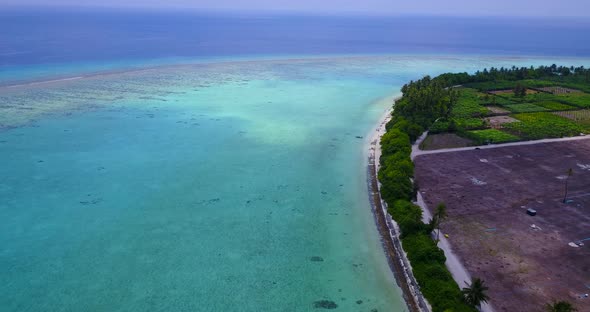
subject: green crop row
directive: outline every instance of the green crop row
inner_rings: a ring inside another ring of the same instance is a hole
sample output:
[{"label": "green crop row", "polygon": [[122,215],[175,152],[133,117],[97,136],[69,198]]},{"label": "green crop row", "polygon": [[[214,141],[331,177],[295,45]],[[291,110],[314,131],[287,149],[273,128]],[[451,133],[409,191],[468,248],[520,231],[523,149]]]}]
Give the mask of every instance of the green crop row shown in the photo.
[{"label": "green crop row", "polygon": [[486,115],[488,111],[485,107],[481,105],[484,101],[484,98],[480,96],[476,90],[467,88],[461,88],[458,100],[456,104],[452,108],[451,112],[451,116],[455,118],[466,118],[477,117]]},{"label": "green crop row", "polygon": [[514,113],[539,112],[544,111],[548,111],[548,109],[544,107],[529,103],[522,103],[524,104],[519,104],[505,105],[504,107]]},{"label": "green crop row", "polygon": [[503,125],[508,129],[515,134],[527,139],[531,139],[554,138],[578,135],[588,130],[588,129],[566,118],[551,113],[543,112],[539,113],[526,113],[513,115],[513,116],[521,122],[508,123]]},{"label": "green crop row", "polygon": [[582,93],[572,93],[568,94],[558,95],[557,98],[560,102],[565,102],[581,108],[589,108],[590,106],[590,94]]},{"label": "green crop row", "polygon": [[574,107],[569,105],[554,101],[541,101],[539,102],[535,102],[535,105],[543,107],[549,110],[554,111],[570,110],[576,108]]}]

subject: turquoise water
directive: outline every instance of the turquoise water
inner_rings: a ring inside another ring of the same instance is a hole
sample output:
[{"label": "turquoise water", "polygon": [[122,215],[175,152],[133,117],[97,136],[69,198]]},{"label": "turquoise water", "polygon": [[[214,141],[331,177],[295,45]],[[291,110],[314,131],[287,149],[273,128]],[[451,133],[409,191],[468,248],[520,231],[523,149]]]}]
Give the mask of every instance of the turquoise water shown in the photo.
[{"label": "turquoise water", "polygon": [[[0,276],[0,306],[3,311],[313,311],[315,301],[328,300],[338,304],[338,311],[405,311],[405,307],[383,253],[368,202],[366,179],[366,139],[379,119],[403,83],[427,73],[479,69],[486,66],[561,63],[557,60],[472,57],[382,57],[369,57],[242,62],[174,66],[126,73],[109,74],[59,83],[0,89],[1,114],[0,147]],[[568,59],[567,64],[588,66],[590,60]]]}]

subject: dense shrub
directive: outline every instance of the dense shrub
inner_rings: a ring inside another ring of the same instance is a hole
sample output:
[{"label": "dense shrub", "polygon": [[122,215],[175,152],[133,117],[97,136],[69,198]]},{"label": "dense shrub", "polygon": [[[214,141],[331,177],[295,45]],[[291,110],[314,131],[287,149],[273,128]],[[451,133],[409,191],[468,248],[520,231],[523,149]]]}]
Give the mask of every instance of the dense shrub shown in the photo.
[{"label": "dense shrub", "polygon": [[389,203],[400,199],[406,200],[410,200],[412,197],[414,189],[410,178],[401,171],[394,168],[387,170],[382,167],[379,172],[378,177],[381,182],[381,195],[384,200]]},{"label": "dense shrub", "polygon": [[426,225],[422,221],[422,212],[421,208],[415,205],[408,201],[404,200],[396,200],[392,206],[389,206],[389,213],[393,216],[397,223],[400,228],[402,238],[412,234],[421,233],[425,233],[428,229]]},{"label": "dense shrub", "polygon": [[[430,236],[432,230],[431,226],[422,222],[422,209],[409,201],[414,197],[417,188],[411,179],[414,174],[414,167],[411,158],[411,145],[422,132],[437,120],[448,120],[453,106],[457,101],[457,93],[451,89],[447,89],[444,80],[435,80],[425,77],[424,79],[405,85],[403,89],[403,96],[396,104],[393,118],[386,126],[387,131],[381,139],[382,154],[379,161],[381,166],[378,175],[381,185],[381,196],[388,204],[389,212],[397,223],[401,232],[402,246],[407,253],[415,275],[424,295],[433,308],[434,312],[453,311],[475,311],[463,303],[459,288],[444,265],[446,259],[443,251],[439,249]],[[455,127],[455,121],[447,122],[447,130],[451,124]]]},{"label": "dense shrub", "polygon": [[445,119],[440,119],[433,123],[429,129],[429,133],[436,134],[438,133],[449,132],[453,131],[455,129],[452,129],[451,122]]},{"label": "dense shrub", "polygon": [[436,243],[432,240],[430,236],[422,232],[415,233],[417,234],[407,236],[404,238],[402,240],[409,258],[412,262],[421,263],[435,263],[444,264],[446,260],[444,253],[441,249],[437,247]]}]

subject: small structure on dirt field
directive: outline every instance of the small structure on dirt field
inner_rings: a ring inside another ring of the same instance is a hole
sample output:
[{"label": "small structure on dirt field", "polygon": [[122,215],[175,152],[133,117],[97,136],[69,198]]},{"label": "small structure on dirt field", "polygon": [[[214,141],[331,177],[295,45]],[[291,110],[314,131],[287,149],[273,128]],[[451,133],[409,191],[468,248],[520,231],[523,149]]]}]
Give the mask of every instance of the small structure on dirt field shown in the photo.
[{"label": "small structure on dirt field", "polygon": [[535,216],[537,213],[537,211],[531,208],[528,208],[526,211],[527,214],[531,216]]}]

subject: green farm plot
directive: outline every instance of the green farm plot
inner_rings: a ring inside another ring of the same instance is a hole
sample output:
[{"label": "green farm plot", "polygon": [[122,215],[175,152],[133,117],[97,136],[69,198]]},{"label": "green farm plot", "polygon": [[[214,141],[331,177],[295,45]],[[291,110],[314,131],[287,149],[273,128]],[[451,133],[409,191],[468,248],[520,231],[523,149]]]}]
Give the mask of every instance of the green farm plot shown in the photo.
[{"label": "green farm plot", "polygon": [[573,106],[554,101],[541,101],[539,102],[535,102],[535,105],[543,107],[547,109],[547,110],[556,111],[570,110],[575,108]]},{"label": "green farm plot", "polygon": [[479,118],[464,118],[456,121],[456,123],[460,128],[468,130],[472,129],[476,129],[484,127],[484,123],[483,119]]},{"label": "green farm plot", "polygon": [[590,106],[590,94],[582,93],[571,93],[569,94],[565,94],[556,96],[558,101],[563,102],[565,102],[578,107],[583,108],[589,108]]},{"label": "green farm plot", "polygon": [[550,111],[547,108],[533,104],[529,103],[522,103],[524,104],[519,104],[505,105],[504,107],[510,110],[511,112],[516,113],[540,112],[545,111]]},{"label": "green farm plot", "polygon": [[[455,78],[451,75],[444,79],[457,79],[459,95],[450,112],[435,122],[430,129],[431,133],[455,133],[480,144],[488,142],[508,142],[512,141],[573,136],[583,133],[590,133],[590,118],[585,117],[590,109],[590,85],[588,79],[588,74],[584,75],[585,68],[578,68],[579,74],[574,69],[557,67],[538,70],[529,68],[515,69],[494,69],[488,72],[476,73],[479,82],[459,82],[467,80],[465,74],[459,74]],[[495,119],[498,115],[511,119],[507,121]],[[526,92],[516,95],[515,90],[523,91],[522,86]],[[527,79],[517,80],[519,76]]]},{"label": "green farm plot", "polygon": [[513,117],[521,121],[517,122],[504,124],[504,127],[508,129],[513,133],[527,139],[533,139],[552,138],[578,135],[588,130],[588,127],[576,123],[566,118],[547,112],[539,112],[537,113],[528,113],[516,114]]},{"label": "green farm plot", "polygon": [[466,134],[467,137],[481,144],[486,143],[499,143],[512,142],[520,140],[520,138],[512,134],[507,133],[496,129],[487,129],[483,130],[479,130],[467,131]]},{"label": "green farm plot", "polygon": [[491,104],[496,105],[508,105],[515,104],[515,102],[508,98],[502,96],[494,95]]},{"label": "green farm plot", "polygon": [[451,116],[456,119],[469,118],[477,117],[486,115],[489,111],[482,105],[483,99],[482,95],[477,92],[477,90],[468,88],[460,88],[460,96],[457,102],[452,109]]},{"label": "green farm plot", "polygon": [[572,120],[578,124],[588,127],[590,130],[590,110],[571,110],[569,111],[564,111],[554,112],[554,114]]},{"label": "green farm plot", "polygon": [[561,103],[567,105],[572,105],[577,107],[584,108],[590,107],[590,94],[582,93],[578,93],[560,94],[558,95],[549,93],[541,92],[532,94],[528,94],[523,97],[516,97],[513,93],[509,93],[503,94],[499,96],[513,102],[520,103],[527,103],[548,102]]}]

